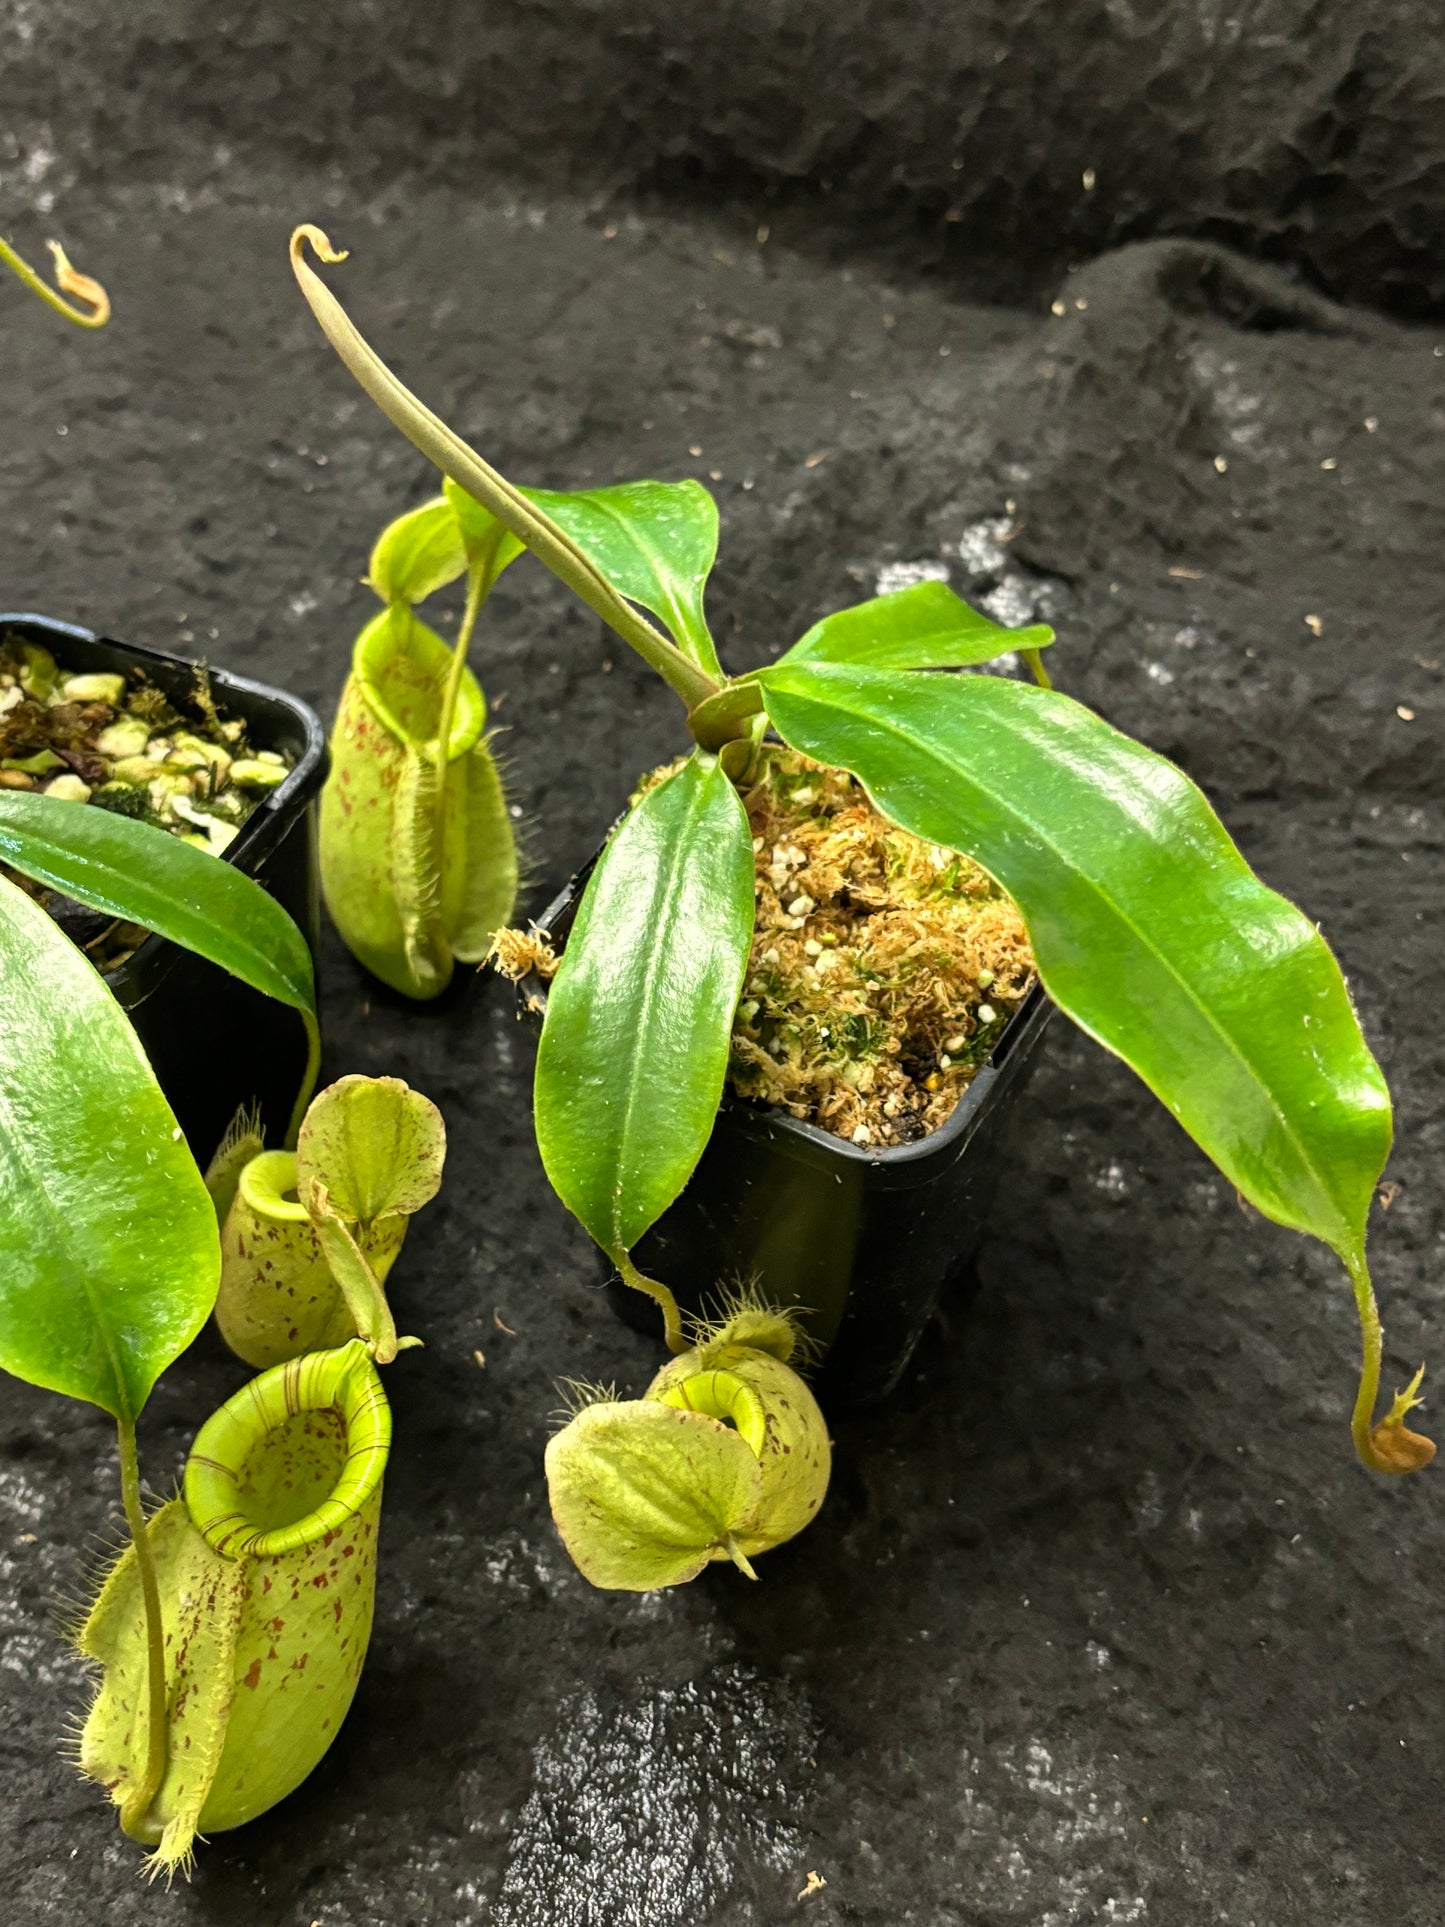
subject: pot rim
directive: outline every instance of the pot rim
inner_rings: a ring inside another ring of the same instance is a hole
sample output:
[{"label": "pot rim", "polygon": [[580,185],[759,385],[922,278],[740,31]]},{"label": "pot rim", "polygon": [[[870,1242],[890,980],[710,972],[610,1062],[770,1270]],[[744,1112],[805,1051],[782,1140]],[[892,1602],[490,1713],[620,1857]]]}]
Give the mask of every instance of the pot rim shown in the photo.
[{"label": "pot rim", "polygon": [[[25,627],[49,636],[85,645],[99,645],[140,661],[188,669],[203,668],[218,691],[237,693],[282,707],[298,727],[303,742],[295,764],[282,783],[262,798],[221,857],[253,876],[285,833],[296,807],[324,776],[328,753],[325,731],[315,710],[289,691],[187,655],[129,642],[34,611],[0,611],[0,629]],[[106,982],[128,1010],[148,998],[166,967],[166,953],[174,949],[169,940],[152,931],[124,962],[103,974]]]}]

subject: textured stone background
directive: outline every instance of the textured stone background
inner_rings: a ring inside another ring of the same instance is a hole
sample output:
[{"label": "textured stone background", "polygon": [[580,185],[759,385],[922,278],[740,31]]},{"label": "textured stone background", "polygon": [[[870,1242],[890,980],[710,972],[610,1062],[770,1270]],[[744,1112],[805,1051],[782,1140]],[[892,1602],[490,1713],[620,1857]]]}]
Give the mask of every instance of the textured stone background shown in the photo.
[{"label": "textured stone background", "polygon": [[[713,475],[725,528],[713,605],[730,664],[753,662],[902,563],[945,563],[958,589],[1055,616],[1063,684],[1180,761],[1209,789],[1265,877],[1309,906],[1339,951],[1398,1100],[1397,1197],[1373,1230],[1395,1380],[1441,1344],[1442,599],[1441,77],[1437,20],[1420,5],[1129,6],[736,5],[704,14],[657,6],[127,6],[0,0],[0,229],[30,244],[56,230],[114,292],[113,329],[84,339],[5,287],[0,601],[206,652],[331,704],[368,597],[356,584],[376,527],[428,487],[419,463],[347,384],[292,290],[283,248],[294,219],[321,218],[355,254],[340,283],[385,354],[519,478],[565,486],[639,473]],[[893,1404],[842,1427],[828,1511],[750,1587],[729,1572],[655,1599],[593,1594],[565,1564],[547,1520],[539,1460],[560,1373],[641,1386],[655,1356],[604,1312],[586,1243],[548,1194],[529,1139],[527,1043],[500,991],[477,979],[440,1010],[402,1010],[330,946],[324,961],[330,1069],[401,1072],[443,1105],[452,1139],[448,1189],[414,1227],[395,1295],[428,1349],[399,1361],[377,1634],[354,1714],[322,1769],[277,1813],[207,1849],[193,1886],[148,1893],[102,1802],[57,1755],[83,1686],[57,1624],[116,1508],[113,1454],[96,1416],[7,1383],[0,1418],[0,1879],[15,1923],[225,1923],[227,1927],[693,1927],[802,1920],[886,1927],[1434,1926],[1442,1758],[1439,1473],[1387,1486],[1354,1467],[1345,1433],[1355,1339],[1345,1283],[1328,1255],[1242,1214],[1227,1188],[1123,1070],[1057,1023],[1017,1125],[1015,1170],[990,1222],[977,1309],[945,1318]],[[535,568],[500,588],[479,656],[528,824],[535,898],[587,853],[635,773],[679,743],[673,702]],[[195,1427],[242,1375],[208,1338],[162,1384],[142,1427],[150,1481],[166,1486]]]}]

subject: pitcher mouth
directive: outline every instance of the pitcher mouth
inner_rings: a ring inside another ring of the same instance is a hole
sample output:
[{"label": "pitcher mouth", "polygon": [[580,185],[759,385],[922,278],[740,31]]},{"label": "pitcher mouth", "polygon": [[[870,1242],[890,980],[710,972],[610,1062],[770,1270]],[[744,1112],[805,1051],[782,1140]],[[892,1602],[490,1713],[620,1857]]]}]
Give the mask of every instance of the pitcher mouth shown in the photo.
[{"label": "pitcher mouth", "polygon": [[[378,1493],[389,1454],[391,1419],[389,1405],[369,1351],[359,1338],[332,1351],[307,1354],[271,1368],[244,1386],[214,1413],[198,1434],[184,1472],[184,1498],[193,1523],[211,1547],[225,1558],[275,1557],[307,1547],[342,1527]],[[344,1453],[337,1481],[328,1497],[302,1517],[280,1526],[250,1517],[241,1502],[241,1482],[249,1460],[267,1438],[307,1412],[334,1412],[343,1427]]]},{"label": "pitcher mouth", "polygon": [[297,1157],[295,1151],[260,1152],[247,1163],[239,1181],[238,1191],[245,1204],[260,1216],[284,1223],[310,1224],[308,1214],[296,1195]]}]

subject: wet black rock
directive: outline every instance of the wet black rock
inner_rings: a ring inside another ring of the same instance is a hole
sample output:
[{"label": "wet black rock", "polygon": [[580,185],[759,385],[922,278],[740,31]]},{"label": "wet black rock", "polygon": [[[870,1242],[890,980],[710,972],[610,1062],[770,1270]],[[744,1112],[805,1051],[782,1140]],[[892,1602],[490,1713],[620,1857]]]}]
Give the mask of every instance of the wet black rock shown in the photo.
[{"label": "wet black rock", "polygon": [[6,51],[8,132],[91,180],[107,178],[115,155],[162,178],[174,140],[187,136],[210,149],[210,171],[222,175],[237,142],[343,166],[350,180],[375,183],[424,156],[428,173],[479,193],[502,174],[553,187],[673,193],[692,203],[761,207],[791,231],[887,244],[902,258],[948,266],[984,296],[1038,294],[1070,264],[1131,240],[1166,234],[1211,238],[1297,267],[1336,296],[1417,316],[1438,312],[1445,293],[1445,34],[1428,0],[1382,0],[1365,11],[1350,0],[1264,0],[1240,13],[1215,0],[1049,0],[1030,9],[926,6],[919,0],[736,0],[726,8],[680,8],[669,0],[634,0],[622,11],[577,0],[493,0],[484,8],[459,0],[408,10],[350,0],[249,0],[246,5],[156,0],[114,9],[17,1]]}]

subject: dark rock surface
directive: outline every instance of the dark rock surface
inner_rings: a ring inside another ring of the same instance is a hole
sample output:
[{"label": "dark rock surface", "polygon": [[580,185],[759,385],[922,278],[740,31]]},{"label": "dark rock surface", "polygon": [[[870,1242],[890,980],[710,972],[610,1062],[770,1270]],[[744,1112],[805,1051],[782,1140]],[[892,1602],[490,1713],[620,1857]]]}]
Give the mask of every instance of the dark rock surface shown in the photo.
[{"label": "dark rock surface", "polygon": [[1438,313],[1445,296],[1445,27],[1430,0],[1247,0],[1039,0],[1033,5],[926,6],[918,0],[733,0],[725,7],[684,7],[671,0],[441,0],[409,9],[385,0],[141,0],[118,7],[8,0],[0,21],[8,76],[6,133],[92,182],[141,169],[164,181],[177,134],[206,144],[209,172],[225,175],[237,143],[343,162],[353,182],[416,164],[474,190],[500,173],[550,185],[667,192],[752,214],[762,201],[791,234],[868,237],[908,259],[934,258],[987,297],[1041,293],[1068,265],[1130,240],[1171,233],[1213,238],[1300,267],[1338,296],[1415,315]]},{"label": "dark rock surface", "polygon": [[[830,18],[745,3],[726,11],[732,62],[681,11],[522,10],[439,8],[386,37],[387,10],[9,4],[0,7],[0,230],[27,240],[55,228],[113,291],[114,327],[84,339],[4,285],[3,603],[201,650],[331,705],[368,598],[357,582],[376,528],[428,488],[420,463],[348,384],[293,290],[283,252],[294,219],[321,219],[355,255],[337,283],[400,371],[518,478],[565,486],[643,473],[713,477],[725,527],[713,605],[730,666],[753,662],[900,565],[931,563],[1002,611],[1053,610],[1063,685],[1183,763],[1211,792],[1263,876],[1307,905],[1338,949],[1399,1103],[1394,1202],[1373,1229],[1394,1382],[1442,1348],[1442,719],[1445,340],[1429,327],[1336,306],[1234,253],[1170,237],[1085,258],[1119,235],[1226,234],[1356,297],[1420,316],[1435,305],[1427,83],[1433,21],[1421,8],[1257,7],[1245,35],[1217,9],[1099,7],[1086,59],[1047,64],[1049,7],[1008,40],[1001,11],[923,30],[914,6]],[[224,1923],[226,1927],[693,1927],[806,1920],[879,1926],[1433,1927],[1442,1767],[1441,1474],[1388,1485],[1356,1469],[1346,1433],[1355,1340],[1346,1284],[1328,1255],[1241,1213],[1227,1188],[1125,1071],[1057,1023],[1016,1129],[1016,1167],[991,1219],[975,1311],[942,1319],[893,1404],[843,1427],[826,1514],[750,1587],[731,1571],[652,1599],[592,1593],[562,1557],[547,1519],[540,1461],[559,1374],[643,1384],[656,1356],[603,1310],[587,1245],[546,1189],[529,1136],[527,1043],[499,989],[476,979],[439,1009],[402,1009],[330,943],[325,962],[329,1069],[401,1073],[442,1104],[452,1139],[446,1192],[414,1225],[394,1295],[428,1349],[399,1360],[376,1638],[354,1712],[324,1766],[275,1814],[206,1848],[193,1886],[147,1892],[100,1796],[71,1776],[56,1743],[83,1690],[55,1614],[116,1514],[114,1459],[98,1416],[7,1382],[0,1417],[0,1864],[7,1922]],[[517,567],[497,593],[478,657],[529,827],[535,897],[588,853],[635,773],[679,744],[673,700],[538,571]],[[1012,76],[970,138],[1016,155],[1012,210],[969,205],[960,239],[1018,253],[997,295],[1043,287],[1059,309],[965,300],[903,221],[887,255],[872,246],[895,189],[927,214],[972,74],[1003,46]],[[209,1337],[164,1379],[141,1428],[150,1482],[168,1484],[198,1423],[245,1374]],[[828,127],[853,156],[835,175],[858,245],[791,246],[803,199],[762,246],[770,178],[821,184]],[[716,209],[583,191],[589,147],[595,182],[645,185],[668,154],[697,152],[734,196]],[[1112,151],[1139,192],[1087,229],[1064,206],[1082,165],[1109,183]],[[507,96],[525,26],[553,65],[553,106]],[[439,89],[446,36],[465,44],[451,101]],[[1271,187],[1271,139],[1296,171]]]}]

